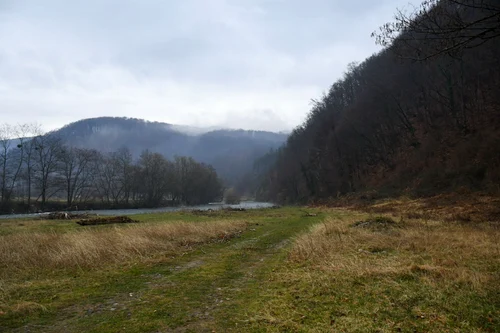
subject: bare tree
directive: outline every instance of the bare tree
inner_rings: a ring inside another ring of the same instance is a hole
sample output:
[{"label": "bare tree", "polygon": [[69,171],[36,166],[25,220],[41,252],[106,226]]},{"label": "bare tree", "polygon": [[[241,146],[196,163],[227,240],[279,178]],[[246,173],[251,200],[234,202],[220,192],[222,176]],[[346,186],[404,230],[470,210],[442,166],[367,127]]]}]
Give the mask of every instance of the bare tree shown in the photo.
[{"label": "bare tree", "polygon": [[1,184],[0,189],[0,209],[5,210],[10,203],[15,189],[18,185],[18,181],[22,172],[23,162],[25,158],[26,146],[25,144],[28,139],[26,137],[29,132],[29,125],[22,125],[12,126],[4,123],[0,128],[0,163],[1,167],[0,174],[0,178]]},{"label": "bare tree", "polygon": [[77,198],[81,198],[83,193],[92,186],[93,177],[95,172],[95,167],[98,155],[97,151],[93,150],[70,147],[65,147],[61,149],[59,158],[61,166],[61,173],[64,179],[67,206],[71,208]]},{"label": "bare tree", "polygon": [[122,148],[117,151],[112,153],[110,158],[114,168],[117,176],[115,180],[112,193],[115,203],[119,203],[119,200],[123,200],[127,205],[129,201],[132,183],[131,176],[132,178],[132,155],[130,151],[126,148]]},{"label": "bare tree", "polygon": [[56,178],[59,164],[58,158],[61,156],[62,142],[60,138],[50,133],[49,134],[36,136],[33,140],[35,153],[34,180],[36,186],[40,192],[39,197],[42,210],[43,209],[48,199],[60,190],[53,182]]},{"label": "bare tree", "polygon": [[442,54],[455,55],[462,50],[476,47],[495,39],[500,36],[500,6],[497,1],[491,0],[424,0],[421,5],[410,12],[402,10],[397,11],[394,21],[387,23],[380,27],[378,32],[371,33],[378,44],[386,47],[392,45],[394,50],[400,55],[407,58],[418,60],[425,60]]},{"label": "bare tree", "polygon": [[22,137],[24,138],[22,144],[24,148],[24,160],[23,158],[24,169],[23,173],[26,184],[26,188],[27,204],[28,208],[31,209],[32,189],[33,174],[35,161],[36,143],[35,137],[38,136],[43,135],[39,124],[27,124],[22,126],[21,130],[23,134]]},{"label": "bare tree", "polygon": [[10,158],[12,155],[11,149],[13,145],[14,140],[13,140],[15,128],[8,124],[2,124],[0,127],[0,195],[0,210],[5,210],[7,205],[10,201],[11,189],[9,185],[14,178],[11,171],[9,167],[10,162]]},{"label": "bare tree", "polygon": [[138,166],[140,167],[141,186],[139,191],[142,195],[143,202],[148,206],[157,206],[162,203],[170,191],[170,175],[172,175],[172,164],[164,158],[160,153],[152,153],[147,150],[142,153],[138,162]]},{"label": "bare tree", "polygon": [[97,169],[94,183],[96,191],[103,202],[116,205],[123,201],[127,203],[130,196],[130,185],[133,180],[133,176],[131,172],[132,158],[131,154],[126,149],[115,152],[109,153],[100,157]]}]

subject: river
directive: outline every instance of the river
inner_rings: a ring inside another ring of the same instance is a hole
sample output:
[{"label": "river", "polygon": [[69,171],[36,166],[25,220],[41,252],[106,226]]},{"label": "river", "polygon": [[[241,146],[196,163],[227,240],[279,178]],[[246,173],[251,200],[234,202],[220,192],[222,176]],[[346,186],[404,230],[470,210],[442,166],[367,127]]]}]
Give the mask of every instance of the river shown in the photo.
[{"label": "river", "polygon": [[[150,208],[128,209],[98,210],[72,211],[69,213],[80,214],[87,213],[105,216],[133,215],[140,214],[153,213],[172,212],[188,210],[214,210],[226,208],[245,209],[250,209],[269,208],[275,206],[274,204],[265,202],[246,201],[239,204],[230,205],[219,203],[214,203],[205,205],[172,207]],[[24,218],[39,217],[50,213],[37,213],[35,214],[20,214],[0,215],[0,219]]]}]

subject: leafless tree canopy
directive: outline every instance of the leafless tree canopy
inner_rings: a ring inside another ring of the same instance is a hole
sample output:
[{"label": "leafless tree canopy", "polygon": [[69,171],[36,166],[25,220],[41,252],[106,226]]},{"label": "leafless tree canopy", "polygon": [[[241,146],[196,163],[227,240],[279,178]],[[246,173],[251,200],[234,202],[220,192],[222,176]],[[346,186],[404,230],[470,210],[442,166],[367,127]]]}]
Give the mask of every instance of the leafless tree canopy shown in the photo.
[{"label": "leafless tree canopy", "polygon": [[400,55],[411,59],[424,60],[442,54],[457,55],[464,49],[468,49],[476,47],[493,40],[500,36],[500,5],[498,1],[486,0],[426,0],[417,8],[411,11],[405,10],[398,10],[395,16],[395,20],[380,27],[378,32],[372,34],[376,39],[377,43],[386,47],[392,45]]},{"label": "leafless tree canopy", "polygon": [[414,193],[419,194],[433,194],[463,187],[474,190],[500,191],[500,59],[500,5],[498,1],[446,0],[430,0],[424,2],[416,11],[409,14],[401,11],[397,13],[395,22],[386,24],[376,36],[378,42],[387,48],[359,64],[351,64],[342,79],[335,82],[321,98],[312,101],[310,112],[305,122],[294,130],[283,147],[272,156],[272,166],[263,169],[259,190],[260,198],[288,202],[306,202],[334,197],[359,191],[373,191],[384,194]]},{"label": "leafless tree canopy", "polygon": [[163,205],[193,204],[201,204],[222,199],[223,187],[222,182],[212,167],[187,157],[178,157],[170,161],[158,153],[144,151],[136,162],[127,147],[111,153],[102,153],[96,150],[79,148],[65,145],[61,139],[53,133],[42,134],[38,126],[32,125],[24,125],[14,126],[3,124],[0,127],[0,213],[22,212],[49,209],[53,207],[60,209],[83,209],[91,207],[105,208],[116,207],[155,207]]}]

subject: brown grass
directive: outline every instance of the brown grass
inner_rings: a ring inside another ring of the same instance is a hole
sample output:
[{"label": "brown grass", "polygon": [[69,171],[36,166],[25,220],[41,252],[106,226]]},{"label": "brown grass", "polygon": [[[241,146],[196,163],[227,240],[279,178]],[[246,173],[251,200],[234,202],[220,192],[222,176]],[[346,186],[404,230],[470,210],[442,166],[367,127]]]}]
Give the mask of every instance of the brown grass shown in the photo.
[{"label": "brown grass", "polygon": [[446,222],[414,220],[403,223],[403,225],[380,232],[362,228],[354,228],[350,225],[357,220],[351,218],[342,220],[331,218],[314,227],[312,231],[299,237],[290,253],[290,260],[297,262],[309,262],[324,271],[340,271],[344,274],[352,276],[387,276],[388,278],[409,273],[421,273],[430,284],[442,282],[451,283],[464,282],[480,289],[483,284],[498,278],[498,271],[487,265],[495,261],[496,268],[500,267],[500,229],[494,225],[473,225],[451,224]]},{"label": "brown grass", "polygon": [[12,277],[21,272],[32,272],[40,270],[83,268],[88,269],[102,267],[109,264],[130,260],[149,258],[159,254],[178,252],[194,244],[227,239],[244,228],[245,223],[236,221],[219,221],[221,222],[193,223],[183,222],[155,225],[135,225],[131,226],[77,231],[66,233],[44,232],[27,232],[0,236],[0,279]]},{"label": "brown grass", "polygon": [[448,193],[426,198],[415,199],[405,198],[385,200],[360,204],[355,203],[350,206],[357,210],[362,210],[371,213],[397,214],[409,219],[426,219],[424,220],[437,219],[452,222],[468,223],[473,222],[500,222],[500,198],[486,195],[469,195],[458,193]]},{"label": "brown grass", "polygon": [[266,291],[267,302],[259,302],[250,321],[255,328],[272,327],[271,332],[293,331],[328,332],[499,332],[500,305],[498,280],[500,282],[500,231],[497,223],[454,223],[433,219],[403,219],[393,211],[394,223],[387,223],[384,228],[371,227],[378,217],[354,211],[350,209],[330,209],[330,216],[322,223],[316,225],[308,232],[297,237],[288,255],[289,262],[269,279],[270,288]]}]

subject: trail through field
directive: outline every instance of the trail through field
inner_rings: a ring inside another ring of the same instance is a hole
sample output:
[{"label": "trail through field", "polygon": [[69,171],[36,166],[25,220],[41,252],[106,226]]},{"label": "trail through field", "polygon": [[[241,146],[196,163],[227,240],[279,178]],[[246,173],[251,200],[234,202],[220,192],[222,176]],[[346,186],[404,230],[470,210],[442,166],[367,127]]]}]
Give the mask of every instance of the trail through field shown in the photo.
[{"label": "trail through field", "polygon": [[248,229],[238,237],[226,242],[202,246],[175,258],[166,263],[156,264],[151,267],[132,269],[107,278],[109,285],[104,283],[98,287],[99,291],[73,305],[58,309],[57,314],[40,320],[35,324],[29,323],[18,330],[18,332],[78,332],[83,330],[92,332],[240,332],[251,319],[246,307],[251,303],[258,302],[273,271],[281,266],[287,255],[287,248],[294,236],[321,220],[321,216],[309,217],[297,214],[277,216],[271,210],[269,215],[250,220]]}]

